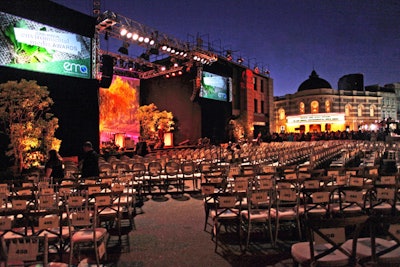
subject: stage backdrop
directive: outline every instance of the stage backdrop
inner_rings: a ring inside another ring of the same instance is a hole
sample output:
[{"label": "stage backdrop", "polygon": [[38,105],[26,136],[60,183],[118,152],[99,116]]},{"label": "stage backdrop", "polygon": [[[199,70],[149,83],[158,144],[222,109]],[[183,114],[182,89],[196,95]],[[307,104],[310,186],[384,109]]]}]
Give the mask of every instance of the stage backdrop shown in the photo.
[{"label": "stage backdrop", "polygon": [[137,79],[119,76],[114,76],[111,84],[108,89],[102,88],[100,90],[100,121],[99,126],[101,146],[105,146],[108,144],[116,143],[119,147],[132,148],[133,142],[131,141],[137,141],[140,131],[140,125],[135,115],[137,112],[139,105],[139,96],[140,80]]}]

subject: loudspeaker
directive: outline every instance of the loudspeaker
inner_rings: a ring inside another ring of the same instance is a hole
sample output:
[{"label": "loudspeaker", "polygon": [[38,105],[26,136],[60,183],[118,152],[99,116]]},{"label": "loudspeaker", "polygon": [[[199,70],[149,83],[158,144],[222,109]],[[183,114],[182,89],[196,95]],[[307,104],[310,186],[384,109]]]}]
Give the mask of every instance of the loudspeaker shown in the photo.
[{"label": "loudspeaker", "polygon": [[113,57],[109,55],[102,55],[102,75],[101,80],[99,86],[103,88],[109,88],[109,87],[111,84],[113,76]]}]

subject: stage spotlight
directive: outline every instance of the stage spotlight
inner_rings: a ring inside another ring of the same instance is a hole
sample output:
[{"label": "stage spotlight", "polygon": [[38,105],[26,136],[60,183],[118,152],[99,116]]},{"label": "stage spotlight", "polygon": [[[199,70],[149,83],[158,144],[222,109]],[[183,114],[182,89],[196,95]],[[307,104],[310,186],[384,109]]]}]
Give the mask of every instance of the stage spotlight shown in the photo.
[{"label": "stage spotlight", "polygon": [[144,37],[140,36],[138,39],[139,42],[143,42],[144,41]]},{"label": "stage spotlight", "polygon": [[125,42],[123,42],[123,45],[118,49],[118,53],[119,52],[122,54],[128,55],[128,51],[129,43]]},{"label": "stage spotlight", "polygon": [[168,47],[165,45],[163,45],[162,48],[163,51],[166,51]]},{"label": "stage spotlight", "polygon": [[131,38],[133,34],[131,33],[133,32],[128,32],[126,35],[127,38]]},{"label": "stage spotlight", "polygon": [[125,36],[126,35],[128,31],[124,28],[122,30],[121,28],[120,34],[121,36]]},{"label": "stage spotlight", "polygon": [[182,71],[178,71],[178,75],[182,75],[184,73]]},{"label": "stage spotlight", "polygon": [[166,51],[169,52],[171,51],[171,48],[169,47],[167,47]]},{"label": "stage spotlight", "polygon": [[174,72],[171,74],[174,78],[176,75],[176,73]]},{"label": "stage spotlight", "polygon": [[136,33],[135,33],[132,35],[132,39],[136,41],[137,39],[138,41],[139,35]]},{"label": "stage spotlight", "polygon": [[147,36],[145,39],[144,37],[144,42],[147,43],[149,43],[150,40]]},{"label": "stage spotlight", "polygon": [[161,66],[160,70],[163,71],[167,70],[166,69],[166,67],[165,66]]},{"label": "stage spotlight", "polygon": [[155,41],[154,40],[150,40],[149,44],[152,45],[156,44],[155,43]]},{"label": "stage spotlight", "polygon": [[173,65],[175,68],[179,66],[179,64],[178,63],[174,63]]},{"label": "stage spotlight", "polygon": [[128,64],[128,68],[131,72],[133,70],[134,64],[132,61],[129,61]]},{"label": "stage spotlight", "polygon": [[170,75],[168,74],[165,75],[166,78],[170,78]]}]

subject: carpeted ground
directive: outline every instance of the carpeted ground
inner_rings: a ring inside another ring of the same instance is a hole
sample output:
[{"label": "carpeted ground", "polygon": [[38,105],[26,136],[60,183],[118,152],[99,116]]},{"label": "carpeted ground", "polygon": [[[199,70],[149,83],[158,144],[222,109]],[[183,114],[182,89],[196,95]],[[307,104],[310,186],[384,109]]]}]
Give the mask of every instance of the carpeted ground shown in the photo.
[{"label": "carpeted ground", "polygon": [[107,266],[153,267],[164,266],[217,266],[221,267],[228,266],[292,266],[289,247],[274,250],[261,234],[255,237],[247,252],[241,252],[237,234],[228,233],[221,235],[221,241],[216,253],[214,249],[216,244],[211,239],[210,226],[207,231],[203,231],[204,221],[204,210],[201,198],[187,195],[182,199],[174,198],[167,194],[166,199],[150,199],[145,201],[142,214],[138,214],[135,218],[136,230],[131,231],[129,235],[130,249],[128,253],[127,239],[123,241],[122,247],[113,246],[113,238],[109,244]]}]

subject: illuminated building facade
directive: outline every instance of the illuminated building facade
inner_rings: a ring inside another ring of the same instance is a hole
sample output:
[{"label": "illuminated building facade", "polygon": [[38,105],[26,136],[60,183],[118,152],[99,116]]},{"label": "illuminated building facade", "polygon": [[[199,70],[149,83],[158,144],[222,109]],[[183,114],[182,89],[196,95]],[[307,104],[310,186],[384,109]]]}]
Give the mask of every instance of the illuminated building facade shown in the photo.
[{"label": "illuminated building facade", "polygon": [[396,95],[397,111],[397,115],[396,120],[398,121],[400,118],[399,119],[400,111],[400,105],[397,103],[400,103],[400,82],[395,83],[387,84],[386,83],[385,87],[394,90]]},{"label": "illuminated building facade", "polygon": [[368,86],[364,88],[363,83],[363,78],[361,74],[352,74],[344,76],[339,79],[338,85],[339,89],[333,89],[331,85],[325,80],[319,77],[314,69],[309,77],[300,85],[297,92],[293,94],[288,94],[282,97],[275,97],[274,104],[275,132],[322,132],[372,130],[378,129],[380,121],[390,118],[397,118],[397,108],[396,95],[394,89],[385,87]]}]

